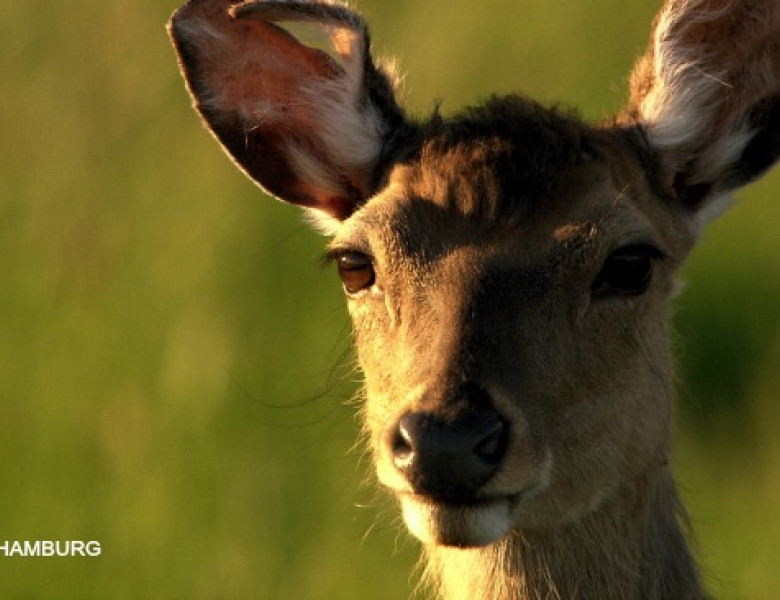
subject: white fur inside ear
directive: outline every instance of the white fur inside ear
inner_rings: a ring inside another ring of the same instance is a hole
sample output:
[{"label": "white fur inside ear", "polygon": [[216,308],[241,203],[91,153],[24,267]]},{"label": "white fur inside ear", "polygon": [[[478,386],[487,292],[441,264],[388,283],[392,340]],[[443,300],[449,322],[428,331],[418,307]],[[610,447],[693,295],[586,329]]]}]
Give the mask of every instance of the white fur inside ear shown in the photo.
[{"label": "white fur inside ear", "polygon": [[[747,124],[739,121],[731,124],[714,143],[702,148],[702,142],[710,136],[714,127],[723,125],[712,122],[722,110],[725,99],[735,92],[727,82],[728,76],[725,66],[717,71],[713,70],[713,64],[707,61],[706,51],[698,47],[681,44],[668,31],[680,25],[674,21],[675,14],[668,11],[662,14],[655,37],[655,71],[658,81],[641,103],[641,110],[648,134],[654,146],[662,150],[687,151],[690,155],[680,157],[680,161],[695,160],[703,168],[695,173],[694,183],[709,181],[721,174],[725,168],[737,158],[747,145],[751,137]],[[694,157],[693,152],[702,152]]]},{"label": "white fur inside ear", "polygon": [[729,209],[733,203],[733,196],[729,193],[723,193],[714,196],[708,200],[706,204],[694,215],[693,223],[694,233],[698,236],[707,224],[719,217]]},{"label": "white fur inside ear", "polygon": [[339,77],[309,81],[301,90],[303,96],[321,116],[318,134],[335,163],[360,170],[373,165],[379,155],[386,126],[378,109],[363,96],[365,50],[362,46],[363,32],[341,27],[326,27],[330,40],[344,70]]},{"label": "white fur inside ear", "polygon": [[304,218],[307,224],[318,232],[326,236],[331,237],[335,236],[342,224],[340,220],[321,210],[313,208],[306,208],[304,212]]},{"label": "white fur inside ear", "polygon": [[373,165],[379,155],[384,131],[384,122],[376,107],[366,101],[362,107],[360,97],[362,81],[354,81],[350,76],[338,79],[314,81],[301,90],[303,96],[320,116],[317,133],[323,148],[327,149],[335,164],[361,169]]},{"label": "white fur inside ear", "polygon": [[338,174],[330,170],[307,149],[289,139],[284,145],[284,151],[289,162],[299,177],[315,188],[324,196],[338,196],[341,192],[341,186],[338,180]]}]

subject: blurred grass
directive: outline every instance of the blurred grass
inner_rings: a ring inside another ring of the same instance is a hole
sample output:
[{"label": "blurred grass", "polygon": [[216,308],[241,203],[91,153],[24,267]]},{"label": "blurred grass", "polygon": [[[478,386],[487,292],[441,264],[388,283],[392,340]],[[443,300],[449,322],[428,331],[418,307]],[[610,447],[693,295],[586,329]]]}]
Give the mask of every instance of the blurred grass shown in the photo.
[{"label": "blurred grass", "polygon": [[[317,267],[323,241],[304,227],[295,211],[265,199],[226,160],[191,112],[163,28],[174,3],[118,0],[106,3],[4,3],[0,8],[0,256],[0,539],[98,539],[104,547],[100,559],[0,559],[0,598],[239,598],[304,599],[401,598],[410,594],[417,548],[399,526],[394,506],[366,480],[371,467],[353,447],[358,429],[350,399],[358,376],[350,370],[348,323],[334,275]],[[686,270],[688,288],[678,302],[680,401],[677,463],[716,596],[724,598],[771,598],[780,581],[775,562],[780,546],[780,442],[775,432],[780,424],[780,238],[777,172],[741,194],[739,206],[709,230]],[[490,3],[362,0],[380,53],[398,56],[404,68],[409,110],[425,113],[441,97],[446,112],[495,92],[521,90],[546,101],[566,100],[597,120],[619,108],[632,58],[643,47],[655,3],[496,0]]]}]

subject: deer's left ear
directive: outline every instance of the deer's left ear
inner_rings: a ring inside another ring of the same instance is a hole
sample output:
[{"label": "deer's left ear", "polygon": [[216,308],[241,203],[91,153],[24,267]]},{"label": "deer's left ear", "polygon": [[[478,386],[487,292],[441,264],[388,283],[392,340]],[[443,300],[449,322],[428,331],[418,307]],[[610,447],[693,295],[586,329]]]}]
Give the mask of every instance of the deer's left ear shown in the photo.
[{"label": "deer's left ear", "polygon": [[[392,77],[372,63],[367,29],[361,17],[335,1],[254,1],[235,4],[229,0],[192,0],[174,13],[168,28],[180,60],[180,65],[197,110],[231,157],[253,179],[272,194],[288,202],[313,209],[339,220],[346,218],[357,206],[372,194],[377,183],[379,163],[391,140],[405,125],[404,115],[395,100]],[[281,26],[295,27],[295,35]]]},{"label": "deer's left ear", "polygon": [[780,3],[775,0],[667,0],[656,20],[648,50],[636,65],[631,81],[631,94],[625,117],[642,125],[660,162],[660,174],[670,192],[695,211],[700,222],[705,222],[726,208],[729,192],[757,178],[780,158]]}]

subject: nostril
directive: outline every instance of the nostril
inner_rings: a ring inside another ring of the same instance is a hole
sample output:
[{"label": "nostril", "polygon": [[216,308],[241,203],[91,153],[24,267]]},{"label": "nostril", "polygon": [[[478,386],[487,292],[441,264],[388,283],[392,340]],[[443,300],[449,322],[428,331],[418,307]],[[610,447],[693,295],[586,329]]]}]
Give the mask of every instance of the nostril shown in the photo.
[{"label": "nostril", "polygon": [[415,446],[413,428],[414,428],[413,417],[410,413],[400,419],[398,425],[395,430],[391,442],[391,448],[394,461],[397,467],[402,468],[406,467],[412,460],[414,456]]},{"label": "nostril", "polygon": [[475,459],[482,462],[487,466],[499,466],[507,451],[509,425],[494,408],[490,396],[484,388],[475,382],[467,382],[460,387],[459,395],[474,409],[470,413],[468,428],[471,432],[472,438],[476,440],[471,448]]},{"label": "nostril", "polygon": [[408,413],[400,418],[394,432],[390,443],[393,454],[393,461],[398,469],[406,469],[410,467],[415,459],[415,454],[419,451],[423,432],[426,428],[425,424],[429,419],[428,415],[417,413]]},{"label": "nostril", "polygon": [[486,463],[496,465],[500,463],[505,455],[508,439],[508,425],[503,419],[497,419],[492,428],[483,439],[478,442],[474,449],[474,453],[478,458]]},{"label": "nostril", "polygon": [[387,440],[392,462],[418,493],[444,498],[467,500],[473,498],[476,492],[500,467],[507,453],[509,436],[509,423],[491,406],[486,403],[470,402],[465,408],[445,416],[429,412],[410,412],[401,416],[393,428]]}]

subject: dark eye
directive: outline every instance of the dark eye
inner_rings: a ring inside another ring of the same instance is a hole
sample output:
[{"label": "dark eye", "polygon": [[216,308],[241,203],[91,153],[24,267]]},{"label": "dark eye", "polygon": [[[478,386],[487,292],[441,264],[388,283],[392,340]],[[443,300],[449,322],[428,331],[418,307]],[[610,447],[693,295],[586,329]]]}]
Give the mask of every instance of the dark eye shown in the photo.
[{"label": "dark eye", "polygon": [[647,291],[651,281],[654,261],[662,256],[659,250],[650,245],[640,244],[627,246],[617,250],[610,255],[596,279],[593,286],[593,293],[594,297],[619,296],[638,296]]},{"label": "dark eye", "polygon": [[345,288],[348,293],[353,294],[369,288],[375,283],[375,273],[371,258],[365,254],[358,252],[350,251],[339,255],[336,259],[339,274]]}]

